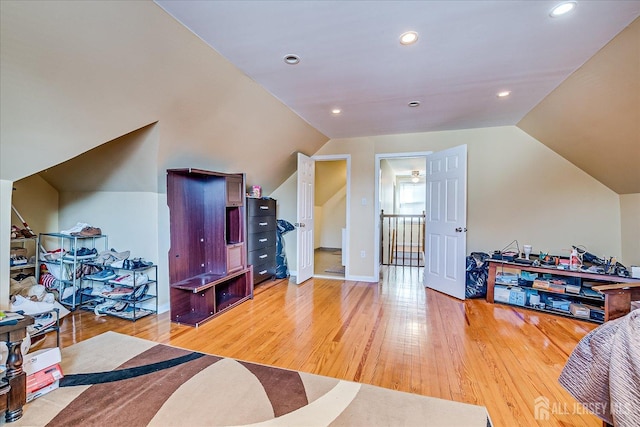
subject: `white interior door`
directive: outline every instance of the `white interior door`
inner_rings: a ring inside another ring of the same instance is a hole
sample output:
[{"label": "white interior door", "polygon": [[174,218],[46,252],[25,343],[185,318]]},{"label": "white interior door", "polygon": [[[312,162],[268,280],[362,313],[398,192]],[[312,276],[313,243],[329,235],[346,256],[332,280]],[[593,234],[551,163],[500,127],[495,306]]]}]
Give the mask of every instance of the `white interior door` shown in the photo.
[{"label": "white interior door", "polygon": [[426,246],[425,286],[460,299],[465,299],[466,243],[466,198],[467,148],[465,144],[427,156],[427,170],[426,175],[427,191]]},{"label": "white interior door", "polygon": [[314,268],[314,220],[313,216],[314,208],[315,162],[313,159],[298,152],[297,179],[297,221],[296,225],[297,243],[297,274],[296,283],[299,284],[307,280],[313,276]]}]

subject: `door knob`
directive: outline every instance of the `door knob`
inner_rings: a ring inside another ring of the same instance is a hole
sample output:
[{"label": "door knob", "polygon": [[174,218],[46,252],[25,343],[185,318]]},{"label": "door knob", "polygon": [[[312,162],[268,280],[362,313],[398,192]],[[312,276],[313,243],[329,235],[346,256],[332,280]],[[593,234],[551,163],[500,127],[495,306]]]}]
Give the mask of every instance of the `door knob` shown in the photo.
[{"label": "door knob", "polygon": [[466,232],[467,230],[467,228],[466,227],[462,228],[464,227],[458,227],[454,230],[457,232]]}]

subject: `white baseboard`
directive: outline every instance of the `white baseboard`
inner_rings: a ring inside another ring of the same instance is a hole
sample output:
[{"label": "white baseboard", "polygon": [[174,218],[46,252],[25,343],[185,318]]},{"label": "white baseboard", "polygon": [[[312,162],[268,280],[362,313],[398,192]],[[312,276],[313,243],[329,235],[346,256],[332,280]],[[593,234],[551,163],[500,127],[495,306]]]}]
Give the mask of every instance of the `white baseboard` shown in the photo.
[{"label": "white baseboard", "polygon": [[345,278],[345,280],[356,281],[367,282],[374,283],[378,283],[379,280],[376,277],[372,276],[357,276],[351,275]]}]

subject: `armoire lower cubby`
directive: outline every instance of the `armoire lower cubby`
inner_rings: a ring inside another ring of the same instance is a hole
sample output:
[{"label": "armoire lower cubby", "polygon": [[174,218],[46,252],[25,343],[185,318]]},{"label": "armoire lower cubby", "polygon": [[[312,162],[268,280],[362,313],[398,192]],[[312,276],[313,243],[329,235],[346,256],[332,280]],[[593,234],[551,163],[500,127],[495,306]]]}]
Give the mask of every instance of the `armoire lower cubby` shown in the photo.
[{"label": "armoire lower cubby", "polygon": [[223,276],[210,274],[204,274],[171,284],[170,292],[172,321],[183,324],[196,326],[214,317],[218,314],[236,305],[252,296],[253,287],[252,266],[231,274]]},{"label": "armoire lower cubby", "polygon": [[169,251],[170,305],[172,322],[196,326],[248,299],[253,297],[253,270],[246,262],[246,210],[244,192],[244,174],[229,174],[198,169],[169,169],[167,173],[167,201],[170,213],[170,235],[171,247]]}]

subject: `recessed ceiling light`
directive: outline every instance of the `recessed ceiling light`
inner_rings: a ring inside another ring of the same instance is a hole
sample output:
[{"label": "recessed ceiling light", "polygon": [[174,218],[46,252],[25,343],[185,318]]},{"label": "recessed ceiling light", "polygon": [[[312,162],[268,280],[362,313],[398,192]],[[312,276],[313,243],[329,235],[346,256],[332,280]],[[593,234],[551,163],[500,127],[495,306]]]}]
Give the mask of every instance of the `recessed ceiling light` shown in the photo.
[{"label": "recessed ceiling light", "polygon": [[408,103],[408,106],[411,107],[416,107],[420,106],[420,101],[412,101]]},{"label": "recessed ceiling light", "polygon": [[511,91],[504,90],[506,91],[497,92],[497,97],[502,98],[508,97],[511,93]]},{"label": "recessed ceiling light", "polygon": [[331,110],[331,113],[335,115],[337,115],[341,113],[341,109],[337,108],[335,108]]},{"label": "recessed ceiling light", "polygon": [[293,65],[298,64],[300,61],[300,57],[297,55],[293,54],[289,54],[285,56],[284,57],[284,62],[288,64]]},{"label": "recessed ceiling light", "polygon": [[560,4],[556,6],[551,10],[550,15],[552,17],[558,17],[567,13],[573,10],[574,10],[577,5],[578,4],[574,1],[569,1],[571,2],[565,2]]},{"label": "recessed ceiling light", "polygon": [[418,33],[414,31],[410,31],[403,33],[400,37],[400,43],[403,45],[409,45],[414,43],[417,42],[418,38]]}]

